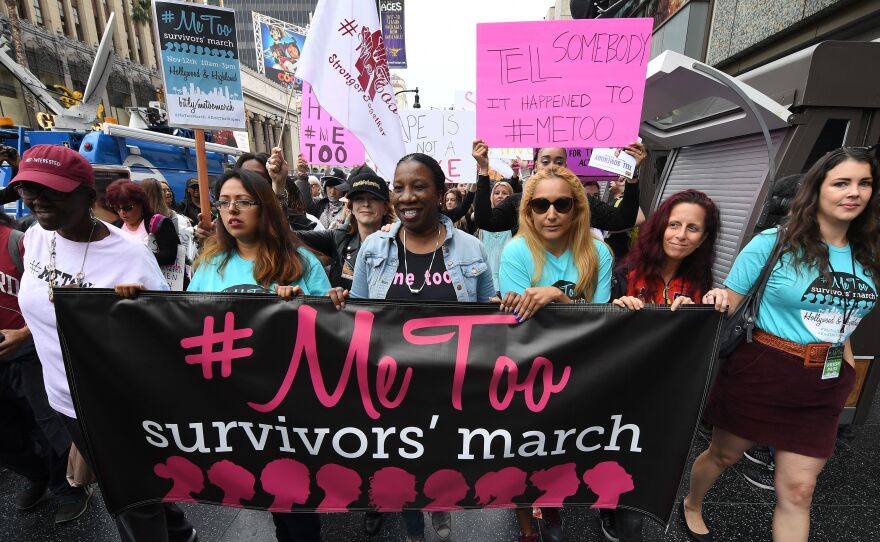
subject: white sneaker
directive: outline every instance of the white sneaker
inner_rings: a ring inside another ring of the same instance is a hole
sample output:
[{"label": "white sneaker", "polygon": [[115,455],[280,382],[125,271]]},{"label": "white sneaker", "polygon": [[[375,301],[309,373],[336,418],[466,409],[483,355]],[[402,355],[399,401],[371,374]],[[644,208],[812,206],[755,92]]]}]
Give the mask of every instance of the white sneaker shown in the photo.
[{"label": "white sneaker", "polygon": [[438,537],[442,540],[447,540],[451,534],[451,525],[452,521],[450,512],[446,511],[444,512],[431,512],[430,515],[433,528]]}]

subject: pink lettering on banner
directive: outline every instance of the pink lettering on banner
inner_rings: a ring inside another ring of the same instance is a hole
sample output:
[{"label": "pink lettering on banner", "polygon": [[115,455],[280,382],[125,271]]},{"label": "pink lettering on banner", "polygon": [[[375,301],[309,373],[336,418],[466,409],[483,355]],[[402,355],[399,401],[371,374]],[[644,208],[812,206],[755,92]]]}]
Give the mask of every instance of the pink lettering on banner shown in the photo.
[{"label": "pink lettering on banner", "polygon": [[[202,335],[181,339],[180,344],[185,349],[201,347],[201,353],[186,355],[184,359],[187,364],[201,364],[204,378],[208,380],[213,379],[213,363],[220,363],[221,377],[228,378],[232,371],[232,360],[240,358],[245,358],[251,356],[253,352],[252,348],[234,348],[234,342],[239,339],[250,337],[253,333],[252,328],[235,329],[234,312],[226,312],[223,332],[214,332],[214,316],[205,317]],[[213,351],[213,347],[218,344],[222,345],[220,351]]]},{"label": "pink lettering on banner", "polygon": [[636,139],[639,130],[653,18],[624,19],[591,19],[506,23],[482,23],[477,25],[477,134],[492,147],[622,147]]},{"label": "pink lettering on banner", "polygon": [[300,150],[309,164],[320,165],[331,165],[352,166],[365,163],[365,149],[360,140],[329,115],[320,105],[309,84],[304,81],[302,91],[302,105],[300,123]]}]

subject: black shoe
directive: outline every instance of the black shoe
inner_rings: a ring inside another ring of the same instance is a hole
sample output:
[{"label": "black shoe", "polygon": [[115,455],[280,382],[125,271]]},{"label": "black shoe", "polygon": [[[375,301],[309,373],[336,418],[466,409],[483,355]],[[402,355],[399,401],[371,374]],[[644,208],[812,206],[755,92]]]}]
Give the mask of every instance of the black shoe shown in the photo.
[{"label": "black shoe", "polygon": [[81,516],[87,511],[89,502],[92,492],[90,487],[86,487],[76,493],[59,497],[59,503],[58,508],[55,514],[55,523],[59,524],[75,520]]},{"label": "black shoe", "polygon": [[768,465],[754,463],[746,463],[740,468],[742,476],[752,485],[759,488],[772,491],[775,490],[775,464],[772,462]]},{"label": "black shoe", "polygon": [[774,458],[769,448],[764,446],[755,446],[743,454],[745,458],[752,462],[760,465],[769,466],[773,464]]},{"label": "black shoe", "polygon": [[432,512],[429,514],[432,524],[433,529],[439,538],[444,541],[448,540],[451,534],[452,522],[451,513],[447,511],[443,511],[439,512]]},{"label": "black shoe", "polygon": [[603,535],[608,542],[619,542],[619,538],[617,533],[614,514],[611,510],[605,509],[598,509],[601,530]]},{"label": "black shoe", "polygon": [[28,481],[28,486],[16,495],[15,504],[16,508],[20,511],[28,510],[38,505],[47,495],[48,482],[36,483]]},{"label": "black shoe", "polygon": [[192,528],[191,535],[187,538],[186,542],[198,542],[199,538],[198,540],[197,532],[195,528]]},{"label": "black shoe", "polygon": [[715,542],[711,531],[704,534],[699,534],[692,531],[688,525],[685,514],[684,498],[680,503],[680,510],[679,510],[682,523],[686,532],[690,539],[696,542]]},{"label": "black shoe", "polygon": [[369,536],[374,536],[381,530],[383,523],[383,514],[379,512],[366,512],[364,515],[364,531]]}]

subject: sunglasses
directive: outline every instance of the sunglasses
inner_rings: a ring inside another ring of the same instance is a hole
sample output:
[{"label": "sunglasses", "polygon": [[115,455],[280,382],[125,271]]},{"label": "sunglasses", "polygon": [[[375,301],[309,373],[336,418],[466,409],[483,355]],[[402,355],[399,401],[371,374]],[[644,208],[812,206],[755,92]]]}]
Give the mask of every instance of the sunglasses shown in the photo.
[{"label": "sunglasses", "polygon": [[20,197],[24,199],[32,200],[42,196],[47,199],[53,201],[61,201],[65,199],[69,196],[69,193],[61,192],[36,183],[28,183],[22,183],[16,186],[16,190]]},{"label": "sunglasses", "polygon": [[533,213],[543,214],[548,212],[550,207],[553,206],[557,213],[565,214],[571,211],[574,205],[574,199],[571,197],[562,197],[552,201],[545,198],[535,198],[529,201],[529,207]]},{"label": "sunglasses", "polygon": [[119,205],[114,207],[114,210],[117,212],[123,211],[128,212],[132,211],[135,205],[133,204],[129,204],[125,205]]}]

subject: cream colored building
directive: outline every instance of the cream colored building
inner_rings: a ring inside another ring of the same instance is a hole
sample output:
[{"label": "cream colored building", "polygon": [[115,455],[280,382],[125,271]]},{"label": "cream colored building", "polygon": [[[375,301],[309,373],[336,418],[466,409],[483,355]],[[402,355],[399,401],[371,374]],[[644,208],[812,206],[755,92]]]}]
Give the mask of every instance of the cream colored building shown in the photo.
[{"label": "cream colored building", "polygon": [[[133,0],[18,0],[21,34],[29,69],[49,88],[59,83],[73,91],[83,91],[89,76],[96,48],[102,36],[111,11],[117,14],[113,43],[116,61],[102,98],[106,116],[116,118],[120,124],[127,125],[130,117],[125,107],[146,107],[150,102],[161,98],[161,78],[153,23],[139,24],[132,20]],[[242,78],[251,151],[268,152],[281,135],[288,97],[286,89],[243,65]],[[0,65],[0,117],[11,117],[16,125],[36,127],[35,112],[27,110],[22,87],[6,68]],[[291,123],[284,132],[283,140],[286,151],[294,158],[298,146],[297,99],[294,95],[291,105]],[[11,29],[6,2],[0,2],[0,31],[11,44]],[[38,106],[38,112],[46,110]]]}]

